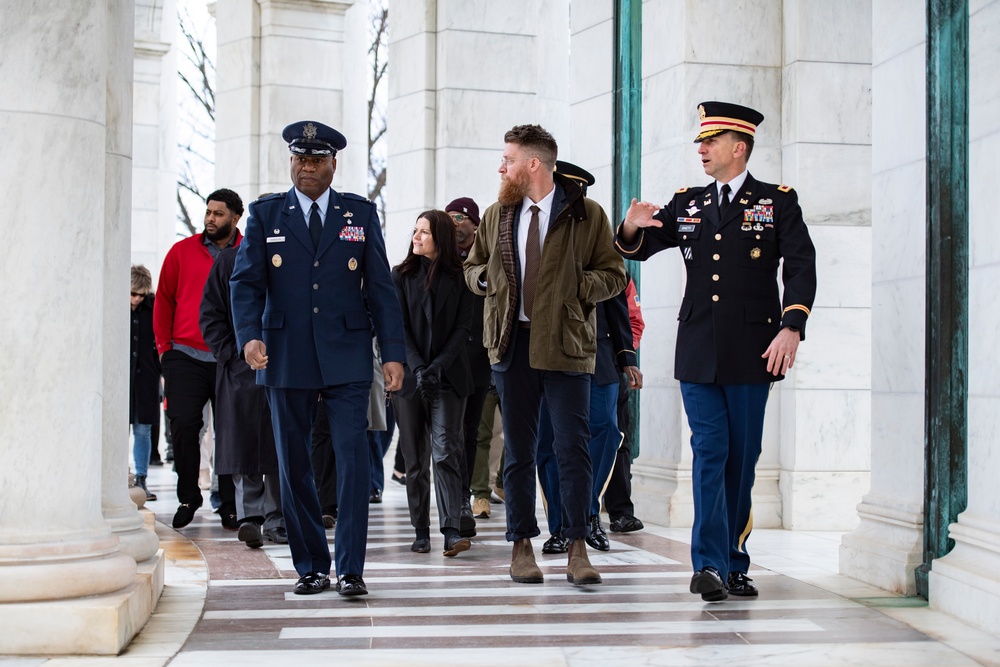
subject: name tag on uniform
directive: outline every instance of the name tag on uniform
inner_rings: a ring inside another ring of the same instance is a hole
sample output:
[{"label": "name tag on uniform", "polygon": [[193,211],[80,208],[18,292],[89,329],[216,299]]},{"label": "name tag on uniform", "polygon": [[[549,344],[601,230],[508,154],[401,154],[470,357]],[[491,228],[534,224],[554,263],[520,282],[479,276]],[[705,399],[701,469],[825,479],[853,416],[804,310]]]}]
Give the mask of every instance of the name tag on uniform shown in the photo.
[{"label": "name tag on uniform", "polygon": [[285,240],[285,236],[275,236],[271,237],[267,237],[266,240],[267,243],[271,243],[284,242]]},{"label": "name tag on uniform", "polygon": [[355,242],[364,242],[365,238],[364,227],[360,226],[353,226],[349,225],[342,228],[339,235],[339,239],[342,241]]},{"label": "name tag on uniform", "polygon": [[684,233],[687,232],[692,232],[696,230],[696,225],[692,224],[679,224],[678,227],[678,232]]}]

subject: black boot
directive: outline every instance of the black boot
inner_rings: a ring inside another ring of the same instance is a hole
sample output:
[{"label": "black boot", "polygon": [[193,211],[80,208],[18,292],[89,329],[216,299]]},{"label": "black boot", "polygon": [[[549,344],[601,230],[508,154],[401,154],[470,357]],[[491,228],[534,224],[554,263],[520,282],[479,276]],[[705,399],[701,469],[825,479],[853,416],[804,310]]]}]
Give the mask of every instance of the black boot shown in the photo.
[{"label": "black boot", "polygon": [[146,493],[146,502],[157,500],[157,496],[149,491],[146,484],[146,475],[135,475],[134,486],[142,489]]}]

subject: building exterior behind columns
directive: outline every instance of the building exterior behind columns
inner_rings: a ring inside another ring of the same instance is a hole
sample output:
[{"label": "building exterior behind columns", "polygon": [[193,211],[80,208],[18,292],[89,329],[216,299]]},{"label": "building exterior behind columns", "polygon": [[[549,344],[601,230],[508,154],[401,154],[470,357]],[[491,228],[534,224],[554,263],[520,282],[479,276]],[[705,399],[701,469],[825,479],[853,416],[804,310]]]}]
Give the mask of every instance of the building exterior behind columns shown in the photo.
[{"label": "building exterior behind columns", "polygon": [[[925,203],[926,3],[874,0],[825,3],[806,0],[757,0],[742,3],[642,1],[642,192],[634,195],[664,204],[678,187],[706,183],[693,143],[699,101],[724,98],[764,112],[749,170],[758,178],[795,187],[817,249],[819,288],[807,336],[794,371],[772,391],[754,495],[755,526],[846,531],[841,548],[841,572],[892,591],[914,594],[913,569],[922,562],[924,438],[923,434],[926,201]],[[552,131],[560,145],[560,157],[582,165],[599,179],[589,193],[611,213],[614,3],[577,0],[530,1],[398,0],[391,2],[389,137],[390,172],[386,239],[391,261],[402,259],[416,213],[462,196],[472,196],[484,207],[495,200],[503,133],[516,123],[538,123]],[[1000,240],[988,212],[993,196],[971,197],[968,508],[951,528],[956,549],[933,566],[930,603],[994,632],[1000,621],[1000,497],[990,487],[1000,473],[1000,458],[991,453],[1000,434],[1000,358],[991,347],[1000,329],[1000,309],[991,289],[1000,271]],[[678,526],[691,524],[691,454],[677,383],[672,378],[673,343],[684,278],[679,256],[664,253],[641,267],[641,294],[647,328],[640,354],[646,384],[641,394],[640,455],[633,467],[636,510],[643,519]],[[995,158],[999,144],[1000,1],[970,1],[970,193],[987,192],[1000,174]]]}]

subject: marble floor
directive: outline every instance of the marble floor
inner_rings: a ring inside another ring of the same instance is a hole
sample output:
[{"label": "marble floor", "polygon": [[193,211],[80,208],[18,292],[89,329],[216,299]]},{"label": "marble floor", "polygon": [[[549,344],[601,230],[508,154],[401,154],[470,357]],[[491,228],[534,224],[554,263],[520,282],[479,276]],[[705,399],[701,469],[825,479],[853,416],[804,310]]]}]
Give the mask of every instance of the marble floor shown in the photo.
[{"label": "marble floor", "polygon": [[454,558],[443,558],[440,537],[433,535],[431,554],[413,554],[404,488],[390,482],[382,504],[372,505],[365,579],[371,592],[366,598],[342,599],[332,591],[316,596],[293,596],[294,573],[286,546],[268,545],[258,550],[247,549],[205,505],[190,526],[176,532],[167,526],[176,507],[169,468],[153,468],[148,481],[161,499],[150,504],[167,561],[164,593],[151,621],[119,657],[0,658],[0,667],[139,667],[274,666],[497,665],[638,667],[644,665],[709,665],[724,662],[750,666],[935,666],[1000,665],[1000,637],[985,634],[928,608],[924,600],[898,597],[837,574],[838,533],[755,530],[749,545],[755,564],[750,574],[762,592],[759,599],[705,603],[686,591],[690,575],[687,529],[657,527],[646,517],[645,531],[611,535],[611,552],[589,552],[604,578],[604,585],[576,589],[565,580],[565,556],[541,556],[542,537],[533,545],[547,580],[539,586],[513,584],[507,575],[509,547],[504,540],[503,505],[493,505],[493,518],[480,521],[472,549]]}]

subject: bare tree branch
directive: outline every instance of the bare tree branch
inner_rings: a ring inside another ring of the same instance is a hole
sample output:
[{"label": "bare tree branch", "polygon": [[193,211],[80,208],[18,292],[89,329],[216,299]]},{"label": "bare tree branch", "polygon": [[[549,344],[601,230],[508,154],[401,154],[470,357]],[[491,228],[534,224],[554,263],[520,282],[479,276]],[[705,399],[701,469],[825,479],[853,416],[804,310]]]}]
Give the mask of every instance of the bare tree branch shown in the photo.
[{"label": "bare tree branch", "polygon": [[[180,32],[183,38],[179,43],[183,60],[177,74],[182,83],[182,95],[196,104],[192,105],[185,100],[180,105],[182,122],[187,131],[186,138],[178,140],[178,154],[180,167],[176,188],[176,195],[178,206],[178,221],[189,234],[196,233],[196,220],[193,220],[189,205],[192,195],[200,200],[204,198],[198,182],[198,175],[206,173],[206,168],[214,165],[214,159],[203,152],[215,142],[215,86],[216,68],[199,33],[204,31],[196,27],[193,19],[184,7],[179,7],[177,16]],[[185,203],[186,196],[189,203]]]},{"label": "bare tree branch", "polygon": [[388,8],[384,0],[378,4],[373,3],[369,15],[369,31],[370,43],[368,52],[370,69],[368,105],[368,197],[377,203],[384,225],[385,215],[385,189],[387,174],[387,168],[380,143],[384,138],[387,128],[385,114],[378,100],[387,70]]}]

